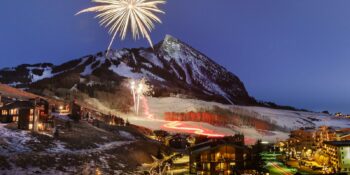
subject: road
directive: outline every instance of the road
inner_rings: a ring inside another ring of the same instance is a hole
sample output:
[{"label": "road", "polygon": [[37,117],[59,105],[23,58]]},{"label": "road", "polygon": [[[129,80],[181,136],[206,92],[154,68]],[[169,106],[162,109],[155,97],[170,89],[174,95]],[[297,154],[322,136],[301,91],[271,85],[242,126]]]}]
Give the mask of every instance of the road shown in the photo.
[{"label": "road", "polygon": [[287,168],[287,167],[282,166],[282,164],[277,162],[270,162],[267,167],[271,175],[292,175],[294,174],[292,170]]}]

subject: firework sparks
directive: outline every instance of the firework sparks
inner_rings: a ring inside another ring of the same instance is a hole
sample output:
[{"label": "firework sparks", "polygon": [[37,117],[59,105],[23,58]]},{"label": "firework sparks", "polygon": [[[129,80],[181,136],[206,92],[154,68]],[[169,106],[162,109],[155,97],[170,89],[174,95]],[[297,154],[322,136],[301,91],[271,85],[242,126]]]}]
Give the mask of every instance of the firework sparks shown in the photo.
[{"label": "firework sparks", "polygon": [[83,10],[77,13],[77,15],[88,12],[94,12],[99,13],[95,16],[100,19],[100,24],[105,27],[109,29],[109,33],[113,36],[111,41],[108,47],[108,52],[111,47],[114,40],[118,33],[121,40],[124,40],[128,32],[128,29],[131,28],[132,35],[135,40],[140,38],[140,36],[147,39],[152,48],[153,44],[150,35],[150,33],[155,27],[154,23],[156,22],[161,23],[161,20],[154,13],[166,13],[158,8],[158,4],[165,4],[165,0],[93,0],[91,1],[99,4],[99,5],[89,8]]},{"label": "firework sparks", "polygon": [[137,81],[133,80],[130,81],[130,88],[133,96],[134,106],[134,111],[135,111],[137,115],[139,115],[140,103],[141,98],[145,95],[150,95],[155,92],[153,92],[153,87],[146,82],[148,81],[144,78],[141,78],[143,79]]}]

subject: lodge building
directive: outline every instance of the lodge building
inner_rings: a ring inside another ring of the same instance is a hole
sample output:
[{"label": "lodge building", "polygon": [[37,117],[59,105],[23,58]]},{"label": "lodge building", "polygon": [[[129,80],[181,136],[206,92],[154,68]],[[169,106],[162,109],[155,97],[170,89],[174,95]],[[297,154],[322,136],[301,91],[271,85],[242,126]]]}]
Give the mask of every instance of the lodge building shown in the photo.
[{"label": "lodge building", "polygon": [[198,144],[194,146],[189,149],[190,155],[190,174],[216,175],[231,175],[243,169],[244,167],[244,138],[243,134],[238,136],[234,136],[221,139],[216,139],[210,140],[206,142]]},{"label": "lodge building", "polygon": [[0,122],[5,123],[16,123],[18,128],[24,130],[30,130],[37,131],[44,130],[50,127],[50,123],[52,123],[52,118],[50,112],[50,107],[48,102],[39,98],[34,99],[26,100],[12,100],[7,102],[6,105],[2,100],[0,103],[1,104],[0,111]]}]

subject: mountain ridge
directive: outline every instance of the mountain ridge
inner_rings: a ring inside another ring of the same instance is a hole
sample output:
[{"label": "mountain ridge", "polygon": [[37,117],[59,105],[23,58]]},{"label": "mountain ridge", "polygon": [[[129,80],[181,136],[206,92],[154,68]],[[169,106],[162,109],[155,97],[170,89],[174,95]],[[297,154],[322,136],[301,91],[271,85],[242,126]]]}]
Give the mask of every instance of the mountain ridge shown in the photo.
[{"label": "mountain ridge", "polygon": [[[122,49],[108,52],[110,54],[105,56],[106,52],[100,52],[69,61],[59,65],[55,65],[51,63],[28,64],[24,64],[11,68],[5,68],[0,70],[0,82],[14,87],[23,88],[41,94],[46,89],[63,88],[70,89],[76,86],[82,90],[87,85],[100,85],[107,82],[110,84],[120,85],[122,80],[129,78],[136,79],[146,77],[155,88],[155,96],[168,96],[172,94],[181,94],[191,98],[196,98],[224,103],[250,105],[255,104],[255,100],[249,96],[242,81],[235,75],[202,53],[196,50],[184,42],[170,35],[166,35],[164,39],[154,46],[154,49],[150,48],[142,48]],[[68,80],[59,85],[55,81],[59,82],[64,80]]]}]

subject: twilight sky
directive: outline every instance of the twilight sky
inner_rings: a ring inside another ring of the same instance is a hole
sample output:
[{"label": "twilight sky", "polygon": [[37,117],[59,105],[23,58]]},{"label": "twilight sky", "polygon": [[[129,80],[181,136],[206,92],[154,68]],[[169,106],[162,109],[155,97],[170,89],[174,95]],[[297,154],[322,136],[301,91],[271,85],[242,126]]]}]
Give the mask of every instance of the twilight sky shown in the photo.
[{"label": "twilight sky", "polygon": [[[245,84],[250,94],[260,100],[271,101],[284,105],[289,105],[319,111],[324,110],[350,112],[350,0],[309,0],[305,1],[257,0],[169,0],[163,7],[167,14],[162,16],[163,24],[157,25],[156,30],[151,34],[155,44],[164,38],[165,34],[170,34],[189,44],[210,57],[240,77]],[[74,16],[76,12],[92,5],[89,0],[0,0],[0,67],[14,66],[19,64],[43,62],[62,63],[68,60],[105,50],[110,39],[105,29],[99,26],[96,19],[92,18],[93,14]],[[134,41],[129,39],[123,42],[116,41],[113,48],[134,47],[148,47],[146,40]]]}]

